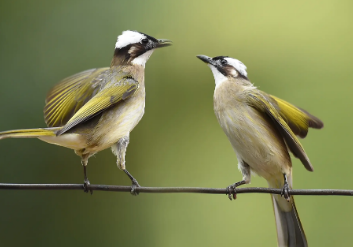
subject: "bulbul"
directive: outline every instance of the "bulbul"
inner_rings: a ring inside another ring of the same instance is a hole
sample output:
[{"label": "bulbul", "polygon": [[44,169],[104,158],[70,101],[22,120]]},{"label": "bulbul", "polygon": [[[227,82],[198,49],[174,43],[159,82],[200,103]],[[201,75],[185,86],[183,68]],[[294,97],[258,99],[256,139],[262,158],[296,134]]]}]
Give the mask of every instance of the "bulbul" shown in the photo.
[{"label": "bulbul", "polygon": [[242,180],[228,187],[230,193],[234,193],[237,186],[250,183],[252,171],[266,179],[271,188],[283,188],[284,197],[277,195],[272,195],[273,204],[277,229],[278,245],[282,247],[286,246],[291,247],[307,246],[307,240],[296,209],[293,197],[288,196],[288,191],[292,186],[292,165],[289,153],[290,150],[303,164],[308,171],[314,171],[310,161],[297,137],[305,138],[309,127],[320,129],[324,126],[322,121],[305,111],[281,99],[259,90],[249,81],[245,65],[237,59],[224,56],[219,56],[212,58],[202,55],[196,56],[210,67],[215,80],[214,103],[214,111],[219,123],[232,145],[238,160],[238,166],[243,176]]},{"label": "bulbul", "polygon": [[139,122],[144,114],[145,104],[145,81],[144,76],[145,64],[155,49],[171,45],[171,41],[162,39],[158,40],[144,33],[129,30],[123,32],[117,39],[115,46],[114,55],[110,67],[87,70],[64,79],[51,89],[46,98],[44,112],[44,117],[48,128],[24,129],[0,132],[0,139],[9,138],[37,138],[48,143],[57,145],[72,149],[80,156],[84,171],[84,184],[86,193],[89,182],[86,172],[86,168],[89,158],[96,153],[107,148],[111,147],[113,152],[117,157],[117,166],[129,176],[133,184],[132,193],[139,184],[135,178],[126,170],[125,161],[125,155],[129,140],[130,133]]}]

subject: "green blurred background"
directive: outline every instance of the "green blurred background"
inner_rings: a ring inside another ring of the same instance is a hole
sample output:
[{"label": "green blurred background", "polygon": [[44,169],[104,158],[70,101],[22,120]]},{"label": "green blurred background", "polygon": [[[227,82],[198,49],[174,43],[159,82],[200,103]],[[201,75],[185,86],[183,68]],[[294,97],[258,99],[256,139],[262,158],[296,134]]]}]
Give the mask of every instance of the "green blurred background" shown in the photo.
[{"label": "green blurred background", "polygon": [[[145,116],[133,132],[127,154],[127,168],[143,186],[176,186],[223,187],[241,179],[235,154],[218,124],[213,112],[213,98],[214,82],[211,72],[195,55],[228,55],[239,59],[247,65],[249,77],[259,88],[304,108],[324,121],[326,127],[321,131],[311,130],[307,138],[302,142],[315,168],[315,173],[308,173],[299,161],[294,159],[294,188],[330,188],[353,189],[351,145],[353,134],[352,96],[353,28],[352,1],[165,1],[100,1],[76,0],[46,1],[42,0],[22,1],[1,0],[0,5],[0,130],[37,127],[45,127],[42,110],[46,93],[55,83],[70,75],[91,68],[109,66],[117,36],[125,29],[139,30],[157,38],[166,38],[175,41],[173,46],[155,52],[146,67],[147,102]],[[251,194],[239,195],[237,201],[230,202],[225,195],[183,194],[144,194],[134,197],[127,193],[96,192],[91,196],[80,191],[10,191],[0,190],[0,246],[7,246],[210,246],[276,246],[275,224],[269,195]],[[9,139],[0,141],[0,182],[5,183],[82,183],[83,177],[79,158],[70,150],[31,139]],[[353,223],[353,199],[345,197],[313,196],[296,196],[297,206],[310,246],[350,246]],[[109,149],[91,157],[88,168],[88,176],[92,184],[111,184],[130,185],[129,178],[115,166],[116,159]],[[263,178],[254,177],[250,186],[268,186]]]}]

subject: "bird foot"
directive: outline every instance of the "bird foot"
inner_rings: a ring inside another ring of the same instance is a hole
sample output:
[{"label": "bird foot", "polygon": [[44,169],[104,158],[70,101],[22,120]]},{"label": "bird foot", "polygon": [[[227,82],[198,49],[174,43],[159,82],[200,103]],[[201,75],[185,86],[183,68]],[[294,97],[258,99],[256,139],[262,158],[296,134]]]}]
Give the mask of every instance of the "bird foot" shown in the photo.
[{"label": "bird foot", "polygon": [[288,183],[285,183],[282,189],[281,193],[281,197],[283,196],[289,203],[290,199],[289,187]]},{"label": "bird foot", "polygon": [[93,193],[93,191],[90,187],[90,183],[88,179],[86,178],[84,181],[83,188],[84,186],[84,192],[87,193],[90,191],[91,196]]},{"label": "bird foot", "polygon": [[139,193],[136,189],[136,188],[141,187],[135,178],[134,180],[133,178],[132,183],[131,189],[130,193],[135,196],[139,195]]},{"label": "bird foot", "polygon": [[234,199],[235,201],[237,193],[236,191],[236,188],[241,185],[245,184],[245,181],[243,180],[238,182],[237,182],[231,185],[226,188],[226,195],[228,196],[229,200],[233,200]]},{"label": "bird foot", "polygon": [[123,171],[125,172],[130,179],[132,183],[131,189],[130,193],[135,196],[136,196],[140,193],[136,190],[139,186],[140,188],[140,186],[136,179],[125,169]]},{"label": "bird foot", "polygon": [[226,195],[228,196],[229,200],[233,200],[234,199],[235,201],[236,197],[236,188],[235,184],[233,184],[229,186],[226,189]]}]

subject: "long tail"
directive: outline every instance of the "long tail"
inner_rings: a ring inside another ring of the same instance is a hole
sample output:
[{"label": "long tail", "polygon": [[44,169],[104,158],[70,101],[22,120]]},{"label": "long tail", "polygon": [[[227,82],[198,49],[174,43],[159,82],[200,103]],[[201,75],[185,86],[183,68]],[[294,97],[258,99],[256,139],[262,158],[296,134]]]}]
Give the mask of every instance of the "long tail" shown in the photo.
[{"label": "long tail", "polygon": [[277,230],[278,244],[279,247],[307,247],[308,245],[304,231],[294,202],[293,197],[289,203],[291,204],[291,211],[285,211],[281,208],[274,195],[272,195],[273,204]]},{"label": "long tail", "polygon": [[[277,231],[278,245],[280,247],[307,247],[308,245],[306,237],[298,214],[295,204],[293,196],[292,195],[289,202],[283,197],[279,195],[271,195],[272,199],[275,217]],[[269,186],[273,188],[280,188],[282,183],[276,185],[269,183]],[[288,183],[292,189],[292,180],[291,175],[288,179]]]},{"label": "long tail", "polygon": [[37,138],[43,136],[55,136],[56,131],[60,129],[61,128],[40,128],[36,129],[28,129],[12,130],[8,131],[0,132],[0,141],[1,139],[10,138]]},{"label": "long tail", "polygon": [[57,131],[59,131],[62,127],[55,127],[53,128],[48,128],[28,129],[12,130],[8,131],[0,132],[0,139],[11,138],[37,138],[45,142],[52,144],[61,146],[75,150],[79,150],[85,148],[87,145],[85,136],[81,135],[77,133],[67,133],[63,135],[56,136]]}]

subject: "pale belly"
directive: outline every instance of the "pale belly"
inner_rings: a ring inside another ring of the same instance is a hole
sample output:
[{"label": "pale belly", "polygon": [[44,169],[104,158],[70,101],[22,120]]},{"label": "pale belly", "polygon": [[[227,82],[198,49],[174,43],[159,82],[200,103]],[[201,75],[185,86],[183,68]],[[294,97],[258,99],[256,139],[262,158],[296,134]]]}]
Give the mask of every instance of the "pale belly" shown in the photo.
[{"label": "pale belly", "polygon": [[144,114],[145,102],[144,98],[133,98],[120,104],[103,114],[90,139],[88,149],[94,152],[98,152],[99,151],[110,147],[114,144],[118,142],[118,140],[124,137],[129,137],[130,133],[139,122]]},{"label": "pale belly", "polygon": [[104,113],[100,117],[97,124],[90,122],[84,123],[64,134],[59,136],[49,136],[39,137],[39,139],[49,143],[73,149],[80,155],[88,154],[91,155],[100,151],[108,148],[118,142],[118,140],[124,137],[129,137],[130,133],[139,122],[144,115],[145,101],[144,93],[120,103],[116,106],[109,109]]},{"label": "pale belly", "polygon": [[287,149],[283,140],[279,134],[269,122],[257,113],[255,109],[246,105],[238,105],[235,107],[230,107],[227,109],[224,108],[220,111],[215,110],[217,118],[233,147],[238,159],[246,162],[250,167],[252,171],[268,180],[268,181],[274,178],[283,178],[282,174],[290,172],[291,166],[290,159]]}]

